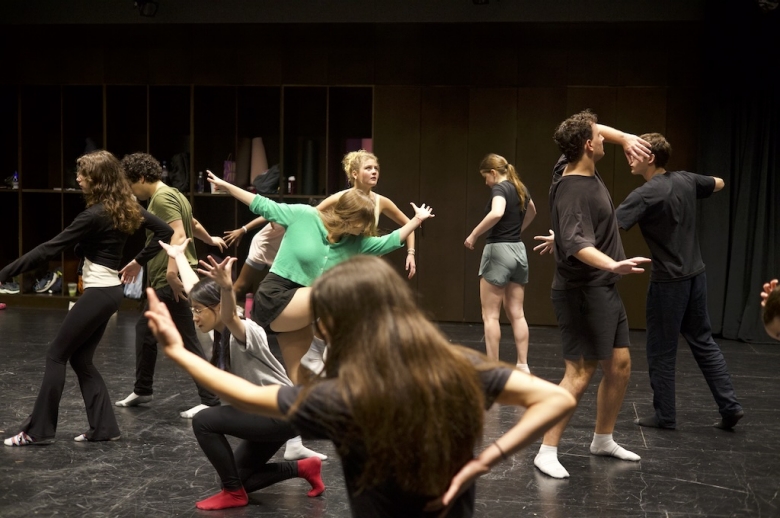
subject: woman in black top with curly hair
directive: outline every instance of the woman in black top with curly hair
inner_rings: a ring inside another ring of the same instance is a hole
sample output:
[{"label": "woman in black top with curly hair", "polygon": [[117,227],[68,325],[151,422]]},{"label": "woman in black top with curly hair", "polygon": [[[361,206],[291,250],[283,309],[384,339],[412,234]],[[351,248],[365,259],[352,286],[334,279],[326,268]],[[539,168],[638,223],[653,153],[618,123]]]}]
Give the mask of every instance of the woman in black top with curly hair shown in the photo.
[{"label": "woman in black top with curly hair", "polygon": [[[139,273],[141,266],[161,250],[158,240],[169,241],[173,231],[166,223],[143,210],[134,198],[118,160],[108,151],[97,151],[80,157],[77,162],[77,181],[84,194],[87,207],[69,226],[53,239],[38,246],[0,271],[0,282],[4,282],[46,260],[57,256],[67,247],[76,245],[76,251],[83,261],[82,269],[84,292],[67,315],[57,335],[51,343],[47,355],[44,377],[32,413],[21,426],[18,434],[5,440],[5,446],[41,445],[54,442],[60,402],[65,382],[66,364],[69,360],[77,376],[87,412],[89,431],[75,437],[75,441],[102,441],[119,439],[120,433],[105,383],[91,361],[110,317],[117,311],[123,296],[122,281],[131,282]],[[154,233],[156,239],[120,271],[123,249],[128,237],[142,227]]]}]

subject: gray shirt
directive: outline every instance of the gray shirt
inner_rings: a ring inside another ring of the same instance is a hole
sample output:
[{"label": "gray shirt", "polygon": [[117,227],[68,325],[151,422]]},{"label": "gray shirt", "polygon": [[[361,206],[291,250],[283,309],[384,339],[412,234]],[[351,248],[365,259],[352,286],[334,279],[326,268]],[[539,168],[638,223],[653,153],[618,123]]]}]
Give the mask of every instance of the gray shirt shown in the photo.
[{"label": "gray shirt", "polygon": [[287,375],[284,367],[276,358],[269,349],[267,336],[264,330],[252,320],[245,319],[246,343],[242,343],[234,336],[230,336],[230,360],[232,373],[259,386],[274,385],[292,386],[293,384]]}]

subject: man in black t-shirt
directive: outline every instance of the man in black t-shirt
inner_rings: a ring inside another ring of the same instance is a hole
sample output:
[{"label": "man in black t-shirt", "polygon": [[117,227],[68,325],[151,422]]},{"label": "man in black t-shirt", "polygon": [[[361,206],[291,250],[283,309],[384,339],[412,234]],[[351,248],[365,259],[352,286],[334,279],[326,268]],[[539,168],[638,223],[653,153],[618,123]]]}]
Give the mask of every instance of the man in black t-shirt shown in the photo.
[{"label": "man in black t-shirt", "polygon": [[[559,125],[554,137],[563,155],[554,168],[550,196],[552,231],[551,236],[534,238],[546,241],[534,250],[554,251],[556,267],[551,296],[562,337],[565,372],[560,386],[568,390],[579,401],[599,365],[604,375],[599,386],[595,432],[590,448],[591,454],[616,457],[623,460],[638,461],[641,457],[617,445],[612,436],[630,374],[630,364],[628,328],[625,311],[615,284],[622,275],[644,272],[638,265],[651,261],[645,258],[625,258],[610,194],[594,166],[604,155],[603,140],[622,145],[627,155],[643,156],[648,154],[645,143],[637,137],[597,124],[595,113],[584,111],[571,117]],[[544,473],[554,478],[565,478],[570,475],[557,459],[557,448],[569,419],[565,418],[546,433],[533,464]]]},{"label": "man in black t-shirt", "polygon": [[719,408],[722,419],[715,427],[732,429],[745,414],[736,397],[726,364],[718,344],[713,340],[707,308],[705,266],[702,260],[696,230],[697,199],[708,197],[724,187],[723,179],[680,171],[668,172],[665,167],[671,153],[671,147],[664,137],[656,132],[641,136],[652,145],[650,158],[630,158],[631,173],[644,177],[647,183],[631,192],[617,209],[616,216],[620,227],[627,230],[638,223],[652,254],[652,268],[646,306],[647,324],[647,357],[655,414],[634,420],[637,425],[667,429],[676,428],[675,387],[675,366],[679,334],[686,339]]}]

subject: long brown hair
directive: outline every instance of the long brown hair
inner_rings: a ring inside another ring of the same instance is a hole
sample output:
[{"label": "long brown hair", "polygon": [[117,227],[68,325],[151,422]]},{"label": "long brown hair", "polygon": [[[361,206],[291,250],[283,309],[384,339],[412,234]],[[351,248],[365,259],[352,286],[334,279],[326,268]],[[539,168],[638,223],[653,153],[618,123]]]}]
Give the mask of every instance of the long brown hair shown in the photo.
[{"label": "long brown hair", "polygon": [[492,153],[485,156],[480,163],[479,170],[481,174],[493,169],[503,175],[507,175],[509,179],[515,187],[520,201],[521,210],[525,209],[527,198],[528,197],[526,188],[520,179],[514,167],[503,157]]},{"label": "long brown hair", "polygon": [[320,216],[327,231],[337,237],[345,235],[353,227],[359,225],[365,225],[365,230],[362,235],[372,236],[376,235],[375,203],[367,195],[356,189],[351,189],[344,192],[334,206],[321,212]]},{"label": "long brown hair", "polygon": [[83,155],[77,160],[77,173],[86,180],[89,186],[89,192],[85,192],[86,205],[89,207],[98,203],[102,203],[106,213],[111,219],[116,229],[128,234],[132,234],[140,227],[143,220],[138,202],[134,198],[128,182],[118,159],[108,151],[100,150]]},{"label": "long brown hair", "polygon": [[[364,490],[388,481],[396,484],[403,490],[434,497],[445,491],[455,473],[471,458],[482,433],[484,413],[484,397],[477,373],[465,350],[451,345],[435,325],[423,316],[407,283],[382,259],[366,256],[357,256],[330,269],[314,283],[311,296],[312,309],[329,341],[329,352],[325,365],[326,379],[336,379],[339,395],[351,410],[338,429],[347,431],[339,447],[341,455],[348,454],[351,446],[362,445],[365,449],[366,463],[358,481],[358,490]],[[318,386],[316,381],[303,391],[292,411]]]}]

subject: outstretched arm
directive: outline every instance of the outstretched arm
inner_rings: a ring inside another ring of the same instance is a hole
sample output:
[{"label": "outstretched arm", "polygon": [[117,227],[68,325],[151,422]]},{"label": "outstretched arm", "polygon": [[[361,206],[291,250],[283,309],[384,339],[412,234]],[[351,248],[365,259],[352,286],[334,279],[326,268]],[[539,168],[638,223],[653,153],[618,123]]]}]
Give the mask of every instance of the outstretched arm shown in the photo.
[{"label": "outstretched arm", "polygon": [[650,156],[651,153],[650,144],[646,141],[633,134],[623,132],[608,126],[597,124],[601,134],[608,143],[616,144],[622,146],[627,159],[631,157],[641,160]]},{"label": "outstretched arm", "polygon": [[435,511],[448,506],[481,476],[489,472],[491,468],[507,457],[531,444],[556,423],[575,409],[576,401],[570,393],[561,387],[522,372],[514,371],[496,401],[502,404],[522,407],[526,409],[519,421],[498,439],[492,443],[478,456],[466,464],[454,477],[449,488],[442,497],[428,504],[425,511]]},{"label": "outstretched arm", "polygon": [[[407,224],[410,220],[391,200],[385,197],[380,197],[381,203],[385,205],[381,212],[400,226]],[[408,271],[408,278],[410,279],[416,274],[415,245],[415,236],[413,231],[405,240],[407,247],[407,256],[405,266],[406,271]]]},{"label": "outstretched arm", "polygon": [[639,264],[651,262],[651,258],[637,257],[620,261],[616,261],[611,258],[594,247],[587,247],[580,250],[573,255],[584,263],[596,268],[618,274],[623,275],[634,273],[643,273],[645,269],[637,267]]},{"label": "outstretched arm", "polygon": [[181,336],[173,322],[166,306],[160,302],[152,288],[147,288],[149,310],[145,312],[151,330],[159,343],[163,345],[166,353],[169,357],[192,376],[195,381],[240,410],[276,418],[284,418],[278,407],[277,396],[280,386],[274,385],[261,387],[239,377],[219,369],[208,362],[185,349]]},{"label": "outstretched arm", "polygon": [[224,181],[209,170],[207,170],[207,179],[211,184],[215,185],[217,189],[227,192],[235,198],[248,206],[252,203],[256,195],[249,192],[242,188]]},{"label": "outstretched arm", "polygon": [[177,245],[169,245],[161,241],[160,242],[161,247],[165,250],[169,257],[174,260],[180,276],[184,292],[188,295],[192,288],[199,280],[198,276],[189,263],[184,252],[185,249],[190,240],[188,237],[183,242]]},{"label": "outstretched arm", "polygon": [[211,236],[196,218],[192,218],[193,235],[208,245],[218,247],[222,251],[226,249],[227,245],[221,237],[217,236]]},{"label": "outstretched arm", "polygon": [[238,316],[236,309],[236,303],[232,279],[232,267],[236,260],[234,257],[227,257],[222,262],[218,263],[212,256],[208,256],[207,261],[200,260],[198,271],[203,275],[215,281],[220,288],[220,317],[222,321],[228,328],[233,336],[241,343],[246,343],[246,331],[245,324]]},{"label": "outstretched arm", "polygon": [[237,229],[230,231],[225,231],[225,242],[227,246],[238,245],[244,235],[268,221],[263,217],[261,216],[254,219],[250,222]]},{"label": "outstretched arm", "polygon": [[415,211],[415,215],[409,222],[402,226],[399,233],[400,241],[403,242],[418,228],[422,225],[423,221],[429,218],[433,218],[432,207],[427,206],[423,203],[420,207],[416,206],[414,203],[410,203]]}]

